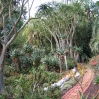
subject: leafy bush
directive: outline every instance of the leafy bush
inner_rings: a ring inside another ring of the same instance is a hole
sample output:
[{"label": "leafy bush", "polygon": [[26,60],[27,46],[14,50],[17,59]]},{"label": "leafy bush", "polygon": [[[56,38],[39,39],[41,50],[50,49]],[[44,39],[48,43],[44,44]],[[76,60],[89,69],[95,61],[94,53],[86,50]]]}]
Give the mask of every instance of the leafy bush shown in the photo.
[{"label": "leafy bush", "polygon": [[45,49],[43,49],[35,48],[32,54],[32,58],[34,65],[34,66],[38,68],[40,64],[41,59],[44,57],[45,53]]},{"label": "leafy bush", "polygon": [[41,49],[37,48],[33,51],[32,55],[33,61],[38,60],[40,60],[43,56],[44,58],[45,53],[45,49]]},{"label": "leafy bush", "polygon": [[20,57],[21,63],[21,68],[25,68],[24,67],[26,68],[34,66],[33,65],[33,63],[32,58],[27,55],[24,55],[21,59]]},{"label": "leafy bush", "polygon": [[[30,74],[21,74],[18,76],[11,76],[7,78],[4,79],[5,81],[6,88],[8,93],[7,96],[3,96],[2,95],[2,99],[6,99],[9,97],[16,99],[61,99],[61,94],[59,88],[55,87],[57,88],[52,88],[48,87],[50,88],[46,91],[44,91],[44,83],[46,86],[50,86],[51,83],[56,82],[56,81],[59,77],[59,75],[54,73],[43,71],[45,70],[37,69],[37,71],[34,67],[30,72]],[[4,97],[8,97],[6,98]]]},{"label": "leafy bush", "polygon": [[24,53],[18,49],[13,49],[10,53],[11,58],[18,58]]},{"label": "leafy bush", "polygon": [[54,68],[57,69],[59,68],[58,58],[54,57],[50,56],[52,57],[46,57],[42,59],[42,63],[48,66],[49,70],[53,70]]},{"label": "leafy bush", "polygon": [[77,82],[74,78],[71,78],[71,79],[65,82],[61,87],[61,91],[67,90],[73,87]]},{"label": "leafy bush", "polygon": [[68,68],[71,69],[75,67],[76,65],[76,63],[74,59],[70,58],[67,59]]},{"label": "leafy bush", "polygon": [[95,79],[95,84],[99,84],[99,77],[98,75]]},{"label": "leafy bush", "polygon": [[26,53],[32,53],[33,52],[33,48],[32,45],[28,44],[25,44],[23,47],[23,51]]},{"label": "leafy bush", "polygon": [[11,75],[13,75],[13,74],[15,70],[13,66],[6,65],[4,71],[4,75],[8,77]]}]

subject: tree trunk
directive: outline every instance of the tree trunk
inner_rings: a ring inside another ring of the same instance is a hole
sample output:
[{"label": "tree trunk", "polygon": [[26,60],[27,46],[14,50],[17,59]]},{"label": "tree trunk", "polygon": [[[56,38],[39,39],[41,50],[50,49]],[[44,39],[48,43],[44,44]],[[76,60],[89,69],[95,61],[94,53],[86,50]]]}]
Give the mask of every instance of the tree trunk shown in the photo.
[{"label": "tree trunk", "polygon": [[49,71],[48,65],[46,63],[45,65],[45,70],[48,71]]},{"label": "tree trunk", "polygon": [[66,70],[68,70],[67,59],[66,55],[64,55],[65,64],[66,66]]},{"label": "tree trunk", "polygon": [[[3,70],[4,69],[0,70],[0,94],[4,93],[5,92],[5,88],[3,76]],[[1,67],[1,66],[0,65],[0,67]]]},{"label": "tree trunk", "polygon": [[59,56],[59,61],[60,73],[62,72],[64,63],[64,56],[62,55]]},{"label": "tree trunk", "polygon": [[74,53],[74,58],[77,63],[79,59],[79,53],[75,52]]},{"label": "tree trunk", "polygon": [[19,58],[16,58],[12,59],[13,64],[16,71],[19,71],[20,69],[20,62]]},{"label": "tree trunk", "polygon": [[65,40],[66,39],[61,39],[61,47],[64,51],[66,47],[65,44],[66,46]]},{"label": "tree trunk", "polygon": [[5,87],[3,78],[3,74],[4,64],[6,53],[7,49],[5,45],[3,45],[3,47],[0,57],[0,94],[4,93],[5,91]]},{"label": "tree trunk", "polygon": [[72,45],[72,39],[70,39],[70,57],[73,58],[73,54]]}]

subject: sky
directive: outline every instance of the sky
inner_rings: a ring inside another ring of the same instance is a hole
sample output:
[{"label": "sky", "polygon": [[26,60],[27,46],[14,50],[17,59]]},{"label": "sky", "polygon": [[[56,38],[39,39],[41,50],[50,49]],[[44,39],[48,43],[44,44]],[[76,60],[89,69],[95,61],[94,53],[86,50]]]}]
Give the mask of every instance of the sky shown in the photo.
[{"label": "sky", "polygon": [[[39,5],[41,5],[41,4],[54,1],[61,2],[63,0],[34,0],[33,6],[31,10],[31,16],[33,16],[34,17]],[[30,0],[30,1],[31,1],[32,0]]]},{"label": "sky", "polygon": [[[31,16],[34,17],[39,5],[43,4],[44,3],[55,1],[60,2],[65,1],[63,0],[34,0],[33,6],[31,10]],[[99,0],[93,0],[95,2]],[[32,0],[30,0],[30,1],[31,1]]]}]

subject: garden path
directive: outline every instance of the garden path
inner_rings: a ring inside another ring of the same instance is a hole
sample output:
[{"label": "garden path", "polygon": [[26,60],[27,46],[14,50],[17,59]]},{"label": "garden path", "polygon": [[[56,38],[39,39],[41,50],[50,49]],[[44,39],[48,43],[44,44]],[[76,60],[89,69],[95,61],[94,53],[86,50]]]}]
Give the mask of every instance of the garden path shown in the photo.
[{"label": "garden path", "polygon": [[94,77],[94,73],[93,69],[89,68],[86,70],[86,72],[84,76],[79,82],[80,83],[78,83],[72,88],[67,92],[66,93],[66,94],[62,96],[62,99],[80,99],[79,96],[79,91],[82,93],[84,93],[90,85]]}]

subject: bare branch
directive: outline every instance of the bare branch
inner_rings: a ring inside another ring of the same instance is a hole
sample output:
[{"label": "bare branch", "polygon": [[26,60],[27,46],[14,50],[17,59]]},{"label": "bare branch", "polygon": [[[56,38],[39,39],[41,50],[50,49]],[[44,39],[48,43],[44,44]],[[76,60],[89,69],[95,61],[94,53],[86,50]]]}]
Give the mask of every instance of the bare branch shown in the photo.
[{"label": "bare branch", "polygon": [[30,19],[30,15],[29,4],[29,0],[28,2],[28,16]]},{"label": "bare branch", "polygon": [[14,27],[15,24],[12,18],[12,12],[13,12],[11,8],[11,3],[13,2],[10,2],[9,7],[9,17],[11,21],[11,22],[13,25]]},{"label": "bare branch", "polygon": [[5,25],[6,24],[5,21],[6,20],[5,17],[6,19],[5,15],[1,16],[3,17],[3,27],[4,39],[5,44],[7,41],[7,37],[8,39],[7,34],[7,33]]},{"label": "bare branch", "polygon": [[35,0],[32,0],[31,7],[30,5],[29,11],[30,11],[33,5],[34,1]]},{"label": "bare branch", "polygon": [[[38,19],[36,18],[31,18],[27,20],[17,32],[16,30],[16,32],[12,37],[7,44],[8,47],[10,44],[15,38],[19,33],[26,25],[29,21],[33,19]],[[10,33],[14,31],[15,27],[14,26]]]},{"label": "bare branch", "polygon": [[19,17],[16,22],[15,25],[17,25],[21,18],[23,10],[24,4],[24,0],[22,0],[22,5],[21,5]]},{"label": "bare branch", "polygon": [[8,5],[8,2],[4,7],[3,5],[0,11],[0,16],[1,16],[4,10]]},{"label": "bare branch", "polygon": [[37,18],[29,18],[23,25],[17,32],[19,33],[25,26],[30,20],[35,19],[39,19]]},{"label": "bare branch", "polygon": [[28,3],[28,13],[30,19],[30,12],[34,2],[34,0],[32,0],[32,2],[30,6],[29,4],[29,0]]}]

